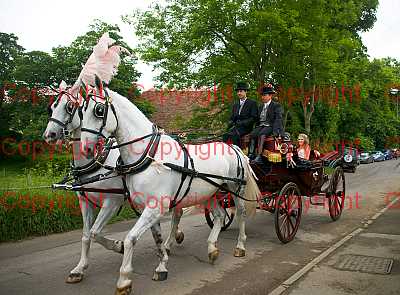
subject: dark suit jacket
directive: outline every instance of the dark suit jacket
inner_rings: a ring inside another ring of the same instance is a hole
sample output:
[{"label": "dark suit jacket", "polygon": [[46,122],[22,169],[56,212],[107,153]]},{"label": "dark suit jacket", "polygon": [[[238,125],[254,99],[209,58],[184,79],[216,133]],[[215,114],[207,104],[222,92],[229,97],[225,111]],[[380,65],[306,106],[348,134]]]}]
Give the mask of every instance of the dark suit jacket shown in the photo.
[{"label": "dark suit jacket", "polygon": [[240,107],[240,102],[238,101],[233,105],[229,125],[229,127],[235,125],[240,135],[246,134],[251,132],[254,126],[254,124],[257,120],[257,103],[253,100],[247,98],[239,115],[239,111]]},{"label": "dark suit jacket", "polygon": [[[275,135],[279,135],[283,136],[284,132],[283,128],[282,109],[281,105],[277,102],[273,100],[272,100],[268,108],[267,114],[266,117],[267,122],[272,126],[274,136]],[[260,124],[260,115],[262,111],[264,105],[263,103],[258,107],[257,118],[257,124],[255,125],[259,126]]]}]

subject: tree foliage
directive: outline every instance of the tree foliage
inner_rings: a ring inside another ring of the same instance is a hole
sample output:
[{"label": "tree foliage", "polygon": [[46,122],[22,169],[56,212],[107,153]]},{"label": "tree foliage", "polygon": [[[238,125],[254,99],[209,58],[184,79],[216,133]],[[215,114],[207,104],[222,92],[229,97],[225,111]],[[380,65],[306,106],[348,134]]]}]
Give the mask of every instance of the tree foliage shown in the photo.
[{"label": "tree foliage", "polygon": [[[264,82],[273,82],[280,90],[279,99],[285,110],[286,129],[294,133],[303,132],[309,133],[313,139],[323,142],[346,139],[352,140],[358,137],[368,138],[380,148],[384,147],[386,137],[398,133],[399,119],[395,116],[393,100],[387,98],[387,85],[399,80],[399,64],[393,60],[379,60],[369,61],[359,33],[370,30],[376,20],[377,0],[279,0],[271,1],[249,0],[169,0],[163,5],[155,3],[146,11],[136,11],[124,19],[132,24],[141,41],[136,49],[142,59],[152,64],[161,72],[159,80],[170,87],[211,86],[216,82],[220,87],[238,80],[248,80],[255,90]],[[326,89],[325,98],[320,98]]]},{"label": "tree foliage", "polygon": [[[118,26],[105,23],[99,20],[95,20],[86,33],[78,37],[68,46],[60,46],[53,48],[51,54],[39,51],[26,52],[17,42],[18,38],[12,34],[0,33],[0,63],[1,93],[0,108],[1,112],[0,125],[1,137],[11,136],[23,140],[40,140],[43,131],[47,123],[47,104],[50,96],[44,96],[42,90],[51,85],[56,88],[62,79],[71,85],[75,82],[82,68],[82,64],[86,62],[98,40],[104,32],[109,32],[111,37],[115,39],[117,43],[132,51],[123,40]],[[137,59],[132,55],[123,57],[117,74],[110,83],[110,88],[131,99],[136,99],[140,93],[134,86],[140,74],[135,68]],[[134,101],[148,116],[154,110],[150,102]],[[7,103],[4,102],[6,93],[8,98]]]}]

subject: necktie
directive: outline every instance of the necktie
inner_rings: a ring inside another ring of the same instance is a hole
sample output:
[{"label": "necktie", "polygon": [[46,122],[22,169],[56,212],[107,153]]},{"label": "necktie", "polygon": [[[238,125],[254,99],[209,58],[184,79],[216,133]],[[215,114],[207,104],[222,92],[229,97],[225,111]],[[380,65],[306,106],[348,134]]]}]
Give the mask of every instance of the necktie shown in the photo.
[{"label": "necktie", "polygon": [[268,106],[265,102],[262,110],[262,112],[266,114],[267,112]]},{"label": "necktie", "polygon": [[239,112],[238,111],[239,115],[240,115],[240,114],[245,102],[243,101],[244,102],[240,101],[240,105]]}]

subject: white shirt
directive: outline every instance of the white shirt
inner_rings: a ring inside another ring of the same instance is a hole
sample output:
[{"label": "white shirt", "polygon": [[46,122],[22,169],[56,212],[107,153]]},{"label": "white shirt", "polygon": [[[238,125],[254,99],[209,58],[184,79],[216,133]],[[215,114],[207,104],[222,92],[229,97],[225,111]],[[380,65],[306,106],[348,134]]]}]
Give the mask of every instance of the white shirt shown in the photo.
[{"label": "white shirt", "polygon": [[305,150],[302,148],[298,150],[298,157],[301,158],[305,159]]},{"label": "white shirt", "polygon": [[270,102],[264,103],[264,105],[263,109],[268,109],[269,106],[272,100],[268,101]]},{"label": "white shirt", "polygon": [[239,112],[238,113],[240,114],[244,104],[247,98],[242,99],[244,100],[240,99],[239,103],[240,102]]}]

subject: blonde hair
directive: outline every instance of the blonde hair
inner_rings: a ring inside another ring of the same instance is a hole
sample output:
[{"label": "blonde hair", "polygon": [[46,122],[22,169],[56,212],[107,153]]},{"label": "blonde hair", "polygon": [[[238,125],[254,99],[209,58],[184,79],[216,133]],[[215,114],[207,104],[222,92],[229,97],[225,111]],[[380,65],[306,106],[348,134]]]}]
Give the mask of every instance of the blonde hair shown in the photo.
[{"label": "blonde hair", "polygon": [[304,140],[304,144],[307,145],[309,145],[309,139],[307,135],[302,133],[300,134],[299,134],[298,138],[300,138]]}]

